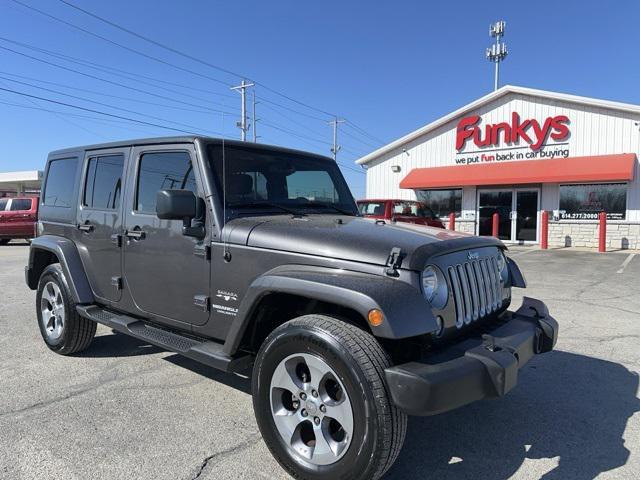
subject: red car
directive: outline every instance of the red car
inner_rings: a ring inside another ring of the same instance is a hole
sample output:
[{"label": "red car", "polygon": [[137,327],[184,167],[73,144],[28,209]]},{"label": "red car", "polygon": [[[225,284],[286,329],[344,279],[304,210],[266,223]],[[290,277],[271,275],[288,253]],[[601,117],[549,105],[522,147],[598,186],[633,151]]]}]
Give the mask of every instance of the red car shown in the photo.
[{"label": "red car", "polygon": [[361,214],[366,217],[401,222],[432,226],[432,227],[445,228],[443,223],[425,203],[416,201],[393,199],[367,199],[367,200],[357,200],[358,207]]},{"label": "red car", "polygon": [[0,245],[5,245],[12,239],[30,239],[36,236],[37,211],[39,202],[37,197],[5,197],[0,199]]}]

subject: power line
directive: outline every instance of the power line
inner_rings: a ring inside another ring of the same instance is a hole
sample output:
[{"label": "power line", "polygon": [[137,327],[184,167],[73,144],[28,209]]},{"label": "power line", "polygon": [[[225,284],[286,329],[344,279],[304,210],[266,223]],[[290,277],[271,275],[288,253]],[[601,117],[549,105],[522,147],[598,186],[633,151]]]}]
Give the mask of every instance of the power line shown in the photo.
[{"label": "power line", "polygon": [[0,49],[5,50],[24,57],[68,71],[90,78],[114,85],[119,87],[124,88],[167,100],[174,102],[183,104],[198,108],[206,108],[199,105],[175,99],[124,84],[83,72],[52,62],[21,52],[0,45]]},{"label": "power line", "polygon": [[[152,55],[147,54],[138,50],[114,41],[108,38],[86,29],[17,0],[10,0],[13,2],[24,7],[63,24],[128,51],[171,67],[179,70],[229,86],[230,84],[219,79],[172,63]],[[65,0],[58,0],[66,5],[107,24],[154,45],[167,50],[196,62],[218,70],[227,74],[239,77],[245,76],[203,60],[187,53],[181,51],[135,32],[107,19],[75,5]],[[292,102],[331,117],[336,116],[329,112],[300,101],[290,96],[276,90],[260,82],[254,81],[255,85],[260,85],[262,88],[275,94]],[[311,116],[274,102],[269,101],[272,103],[296,113],[320,120],[320,118]],[[366,134],[361,128],[360,130]]]},{"label": "power line", "polygon": [[[81,12],[105,23],[111,26],[152,44],[188,59],[201,64],[239,78],[247,77],[246,75],[240,74],[211,63],[189,54],[164,44],[145,36],[124,27],[116,23],[87,10],[79,7],[65,0],[58,0],[62,3]],[[297,104],[324,114],[330,117],[334,117],[336,115],[300,101],[278,91],[260,82],[253,80],[256,85],[260,85],[264,89],[290,101]],[[18,0],[11,0],[18,3]]]},{"label": "power line", "polygon": [[[180,84],[158,80],[152,77],[136,73],[129,72],[109,66],[74,57],[42,48],[34,45],[13,40],[0,36],[0,40],[19,46],[23,48],[56,57],[71,63],[94,69],[107,74],[116,76],[148,85],[154,88],[191,98],[202,102],[223,105],[218,102],[211,102],[200,97],[192,95],[173,89],[159,86],[144,80],[139,80],[141,78],[192,90],[200,90]],[[203,90],[206,93],[231,98],[233,96],[218,93],[213,91]]]},{"label": "power line", "polygon": [[365,136],[376,142],[380,143],[381,146],[386,145],[388,142],[380,139],[370,134],[366,131],[351,121],[348,118],[346,124],[351,126],[351,127]]},{"label": "power line", "polygon": [[64,84],[27,76],[4,71],[0,71],[0,75],[7,75],[40,83],[57,86],[63,88],[79,91],[96,95],[108,97],[126,101],[141,103],[156,106],[198,113],[208,113],[207,111],[203,110],[181,107],[181,106],[165,104],[147,101],[132,97],[125,97],[106,93],[94,90],[71,86]]},{"label": "power line", "polygon": [[[38,96],[29,94],[11,89],[4,88],[0,87],[0,91],[4,91],[15,94],[60,105],[106,116],[125,120],[136,123],[174,131],[183,133],[187,133],[195,135],[201,135],[201,133],[193,132],[187,130],[175,128],[163,125],[144,121],[132,118],[88,108]],[[218,132],[211,132],[217,135],[221,134]]]},{"label": "power line", "polygon": [[64,20],[41,10],[26,4],[18,0],[10,0],[13,2],[26,8],[36,12],[58,22],[62,23],[70,27],[119,47],[128,51],[179,70],[228,86],[230,86],[229,83],[199,72],[183,67],[174,64],[132,48],[114,41],[108,38]]},{"label": "power line", "polygon": [[95,104],[113,109],[118,110],[153,119],[171,123],[189,128],[199,129],[199,127],[197,127],[179,122],[169,120],[151,115],[112,105],[87,98],[61,92],[57,90],[37,86],[29,83],[11,79],[0,76],[0,78],[16,83],[35,88],[60,95]]}]

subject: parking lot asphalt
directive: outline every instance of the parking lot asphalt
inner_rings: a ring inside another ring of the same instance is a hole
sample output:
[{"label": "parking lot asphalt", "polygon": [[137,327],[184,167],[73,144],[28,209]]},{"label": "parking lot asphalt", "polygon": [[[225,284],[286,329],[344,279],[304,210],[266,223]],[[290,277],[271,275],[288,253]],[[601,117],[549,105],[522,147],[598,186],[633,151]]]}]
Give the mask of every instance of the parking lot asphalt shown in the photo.
[{"label": "parking lot asphalt", "polygon": [[[288,478],[263,444],[252,413],[249,379],[221,373],[99,326],[97,338],[87,351],[69,358],[51,353],[40,338],[35,312],[35,294],[24,285],[23,274],[29,247],[14,242],[0,249],[0,479],[225,479]],[[535,358],[520,372],[519,385],[503,399],[482,401],[437,417],[410,418],[407,438],[399,458],[385,479],[637,479],[640,471],[640,403],[638,396],[640,361],[640,255],[631,258],[627,252],[602,254],[567,250],[545,251],[530,248],[511,251],[530,283],[526,290],[514,290],[514,307],[524,294],[544,300],[560,324],[560,336],[556,351]]]}]

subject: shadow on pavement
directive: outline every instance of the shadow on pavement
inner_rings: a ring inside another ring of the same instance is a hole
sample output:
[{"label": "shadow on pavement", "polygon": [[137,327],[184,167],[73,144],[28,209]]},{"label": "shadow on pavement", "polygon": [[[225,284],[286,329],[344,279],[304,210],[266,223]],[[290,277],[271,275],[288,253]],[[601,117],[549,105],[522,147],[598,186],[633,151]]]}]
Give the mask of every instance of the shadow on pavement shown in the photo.
[{"label": "shadow on pavement", "polygon": [[398,460],[388,473],[385,479],[506,479],[512,476],[526,459],[555,459],[557,466],[546,473],[539,472],[543,480],[592,479],[601,473],[624,465],[629,457],[623,438],[627,421],[634,412],[640,411],[640,400],[636,397],[639,383],[637,374],[616,363],[560,351],[556,351],[535,359],[521,371],[520,384],[507,396],[498,400],[488,400],[439,416],[410,418],[406,441]]},{"label": "shadow on pavement", "polygon": [[133,337],[113,331],[111,335],[104,335],[96,336],[88,349],[76,355],[80,357],[98,358],[117,357],[123,357],[145,355],[162,352],[162,349]]},{"label": "shadow on pavement", "polygon": [[221,383],[249,395],[251,394],[251,368],[239,375],[231,373],[224,372],[182,356],[178,354],[163,358],[173,364],[180,367],[185,368],[197,374],[207,378],[213,381]]}]

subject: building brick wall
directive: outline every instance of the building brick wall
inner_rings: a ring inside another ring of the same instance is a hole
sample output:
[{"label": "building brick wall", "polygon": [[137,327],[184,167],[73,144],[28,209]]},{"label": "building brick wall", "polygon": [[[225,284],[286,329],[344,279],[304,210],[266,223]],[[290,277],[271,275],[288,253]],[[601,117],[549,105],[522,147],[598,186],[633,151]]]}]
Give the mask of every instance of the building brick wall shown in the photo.
[{"label": "building brick wall", "polygon": [[[599,224],[597,221],[585,222],[569,222],[565,221],[559,222],[551,221],[549,224],[549,247],[579,247],[598,248],[599,230]],[[640,223],[613,221],[607,221],[607,249],[640,249]]]}]

